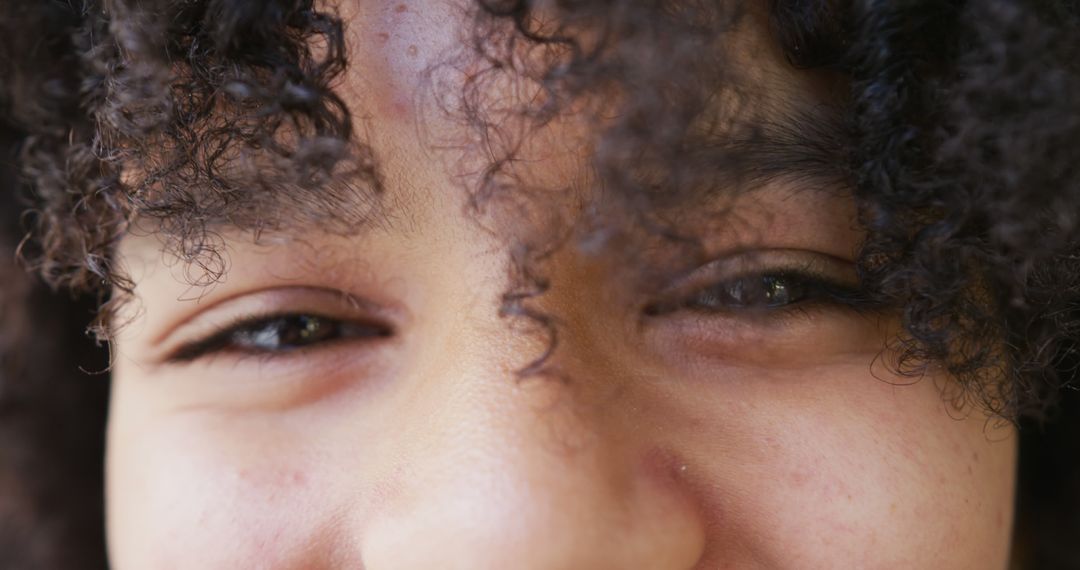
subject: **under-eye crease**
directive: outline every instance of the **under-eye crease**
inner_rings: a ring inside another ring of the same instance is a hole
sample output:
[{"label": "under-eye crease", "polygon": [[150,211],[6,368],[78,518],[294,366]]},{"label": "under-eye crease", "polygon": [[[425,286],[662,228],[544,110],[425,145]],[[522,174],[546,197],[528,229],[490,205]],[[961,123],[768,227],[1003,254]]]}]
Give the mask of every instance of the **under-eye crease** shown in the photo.
[{"label": "under-eye crease", "polygon": [[225,353],[274,356],[323,347],[329,344],[352,340],[374,340],[391,336],[393,331],[389,326],[369,321],[352,321],[311,313],[296,313],[283,312],[243,317],[218,328],[201,339],[182,345],[165,360],[171,363],[182,363],[191,362],[212,354]]}]

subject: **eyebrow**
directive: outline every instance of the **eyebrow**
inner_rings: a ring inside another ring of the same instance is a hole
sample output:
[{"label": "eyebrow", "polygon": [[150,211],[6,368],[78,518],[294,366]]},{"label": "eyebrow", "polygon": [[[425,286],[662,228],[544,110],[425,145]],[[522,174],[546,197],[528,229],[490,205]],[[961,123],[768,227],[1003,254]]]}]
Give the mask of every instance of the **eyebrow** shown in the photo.
[{"label": "eyebrow", "polygon": [[[854,177],[851,162],[853,131],[842,108],[825,104],[801,104],[797,102],[782,109],[763,109],[764,113],[740,115],[726,111],[710,116],[707,112],[694,119],[685,131],[662,140],[649,140],[650,133],[613,131],[605,134],[614,150],[606,150],[609,162],[600,161],[601,176],[611,176],[615,182],[608,187],[630,186],[627,190],[650,193],[648,203],[663,210],[680,211],[693,210],[727,197],[750,193],[779,185],[804,191],[823,193],[833,197],[849,197],[854,191]],[[628,142],[619,138],[624,135],[632,139]]]},{"label": "eyebrow", "polygon": [[[717,129],[704,129],[687,137],[677,158],[681,169],[691,173],[689,183],[709,186],[705,198],[715,197],[719,194],[752,192],[778,182],[790,184],[802,190],[840,194],[850,192],[852,183],[850,165],[851,131],[839,108],[825,105],[803,106],[772,113],[765,119],[738,123],[737,133],[733,135]],[[322,231],[352,235],[374,230],[392,231],[401,222],[409,218],[407,210],[399,200],[386,200],[387,194],[400,190],[409,182],[401,180],[384,181],[377,172],[371,180],[338,179],[297,193],[281,192],[250,198],[270,217],[287,220],[281,228],[286,234],[311,231],[313,222]],[[240,227],[234,220],[222,219],[219,227]],[[694,199],[678,206],[694,208],[699,204]],[[377,155],[377,148],[367,147],[368,152]],[[383,165],[375,163],[376,170]]]},{"label": "eyebrow", "polygon": [[744,134],[735,136],[713,133],[706,133],[698,143],[705,160],[713,164],[712,175],[719,169],[730,170],[728,176],[734,175],[744,188],[751,191],[781,180],[807,190],[840,193],[850,192],[853,181],[850,165],[852,131],[839,109],[821,105],[816,107],[789,110],[766,119],[747,124]]}]

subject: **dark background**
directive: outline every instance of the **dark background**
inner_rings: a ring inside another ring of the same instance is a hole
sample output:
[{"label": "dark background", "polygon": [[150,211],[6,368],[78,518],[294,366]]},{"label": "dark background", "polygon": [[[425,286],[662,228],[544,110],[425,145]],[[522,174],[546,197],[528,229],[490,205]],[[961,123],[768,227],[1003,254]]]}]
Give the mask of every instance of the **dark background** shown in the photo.
[{"label": "dark background", "polygon": [[14,167],[20,133],[0,123],[0,570],[93,570],[106,568],[103,519],[103,477],[104,433],[108,391],[108,374],[88,375],[85,371],[105,371],[108,354],[83,333],[94,313],[94,302],[53,294],[15,261],[15,249],[22,236],[23,203]]}]

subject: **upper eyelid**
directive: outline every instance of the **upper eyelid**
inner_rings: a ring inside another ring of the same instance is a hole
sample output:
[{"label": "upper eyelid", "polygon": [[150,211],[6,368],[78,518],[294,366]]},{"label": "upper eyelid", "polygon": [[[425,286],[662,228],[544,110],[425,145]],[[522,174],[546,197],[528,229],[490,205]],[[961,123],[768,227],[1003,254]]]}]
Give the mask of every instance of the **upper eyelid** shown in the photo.
[{"label": "upper eyelid", "polygon": [[831,266],[835,269],[850,269],[852,277],[856,277],[853,262],[825,253],[807,250],[785,249],[748,249],[734,252],[712,260],[678,276],[662,291],[661,295],[675,294],[688,288],[707,286],[712,283],[752,276],[769,271],[786,271],[806,276],[836,281],[837,276],[829,275],[826,266]]}]

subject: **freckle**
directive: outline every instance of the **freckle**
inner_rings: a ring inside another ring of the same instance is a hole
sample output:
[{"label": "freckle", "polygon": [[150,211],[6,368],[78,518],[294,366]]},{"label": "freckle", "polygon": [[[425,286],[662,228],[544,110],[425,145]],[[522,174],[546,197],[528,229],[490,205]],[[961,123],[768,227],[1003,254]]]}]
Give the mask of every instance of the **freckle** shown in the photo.
[{"label": "freckle", "polygon": [[806,487],[811,479],[811,475],[807,472],[802,470],[792,471],[789,477],[790,484],[795,487],[800,488]]},{"label": "freckle", "polygon": [[889,510],[890,514],[895,514],[897,511],[898,507],[896,503],[891,503],[890,506]]},{"label": "freckle", "polygon": [[390,34],[385,32],[383,32],[376,34],[379,39],[381,43],[387,43],[390,38]]},{"label": "freckle", "polygon": [[406,4],[400,4],[395,7],[395,12],[400,13],[407,12],[408,8]]},{"label": "freckle", "polygon": [[416,57],[418,53],[418,47],[415,45],[410,45],[407,49],[407,54],[411,57]]},{"label": "freckle", "polygon": [[979,454],[977,451],[975,452],[973,452],[973,461],[976,463],[978,463],[980,459]]}]

